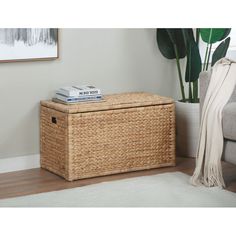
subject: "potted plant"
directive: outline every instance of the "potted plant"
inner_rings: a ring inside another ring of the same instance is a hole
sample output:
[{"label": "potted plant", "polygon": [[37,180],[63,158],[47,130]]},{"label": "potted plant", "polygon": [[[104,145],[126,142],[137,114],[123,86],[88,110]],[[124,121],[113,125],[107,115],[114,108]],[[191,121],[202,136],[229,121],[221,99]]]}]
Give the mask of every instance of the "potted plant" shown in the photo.
[{"label": "potted plant", "polygon": [[[159,49],[162,55],[168,59],[175,59],[176,61],[180,89],[182,98],[176,102],[176,119],[177,141],[177,151],[179,155],[192,157],[196,157],[200,117],[200,111],[198,91],[199,76],[200,72],[208,70],[211,61],[211,67],[217,61],[225,56],[229,47],[230,39],[229,34],[231,29],[218,29],[214,28],[190,29],[157,29],[156,34],[156,38]],[[201,40],[206,44],[206,48],[203,62],[202,62],[199,49],[199,42]],[[212,46],[216,42],[221,42],[215,50],[211,58]],[[180,60],[184,60],[186,66],[182,72]],[[188,92],[186,97],[186,88]]]}]

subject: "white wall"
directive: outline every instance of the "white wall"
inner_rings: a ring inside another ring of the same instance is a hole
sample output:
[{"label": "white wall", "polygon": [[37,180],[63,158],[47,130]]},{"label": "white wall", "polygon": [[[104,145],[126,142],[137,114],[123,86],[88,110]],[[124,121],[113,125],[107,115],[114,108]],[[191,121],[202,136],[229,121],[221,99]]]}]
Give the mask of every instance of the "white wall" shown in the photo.
[{"label": "white wall", "polygon": [[0,158],[28,155],[32,154],[39,153],[39,104],[40,100],[51,98],[56,88],[67,85],[74,84],[92,84],[101,88],[104,93],[115,93],[129,91],[146,91],[161,94],[159,95],[171,96],[176,94],[176,73],[175,62],[165,59],[160,53],[156,45],[154,29],[64,29],[60,31],[59,39],[60,49],[60,59],[53,61],[5,63],[0,64]]}]

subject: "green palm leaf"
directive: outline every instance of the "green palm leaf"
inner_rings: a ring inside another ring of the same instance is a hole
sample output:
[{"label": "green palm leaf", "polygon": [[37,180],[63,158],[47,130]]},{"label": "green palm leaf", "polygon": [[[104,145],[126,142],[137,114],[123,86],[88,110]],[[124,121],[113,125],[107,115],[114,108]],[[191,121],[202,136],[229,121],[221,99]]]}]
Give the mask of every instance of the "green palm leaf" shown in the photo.
[{"label": "green palm leaf", "polygon": [[200,34],[203,41],[209,44],[212,44],[222,40],[222,39],[226,33],[226,29],[222,28],[201,28],[200,30]]},{"label": "green palm leaf", "polygon": [[157,29],[156,34],[156,38],[159,49],[163,56],[169,59],[175,59],[176,57],[176,51],[174,50],[177,50],[178,56],[180,58],[184,58],[186,55],[186,50],[184,46],[184,40],[183,35],[181,29]]},{"label": "green palm leaf", "polygon": [[201,72],[201,59],[197,43],[195,41],[191,41],[193,42],[190,42],[189,49],[187,55],[187,60],[185,76],[185,81],[188,82],[192,82],[196,81],[199,77],[199,73]]},{"label": "green palm leaf", "polygon": [[219,45],[214,52],[212,56],[212,61],[211,66],[212,66],[220,59],[226,56],[227,51],[230,43],[230,37],[228,37],[228,38],[219,44]]},{"label": "green palm leaf", "polygon": [[226,38],[229,34],[231,32],[231,28],[225,28],[225,32],[221,39],[219,40],[222,40]]}]

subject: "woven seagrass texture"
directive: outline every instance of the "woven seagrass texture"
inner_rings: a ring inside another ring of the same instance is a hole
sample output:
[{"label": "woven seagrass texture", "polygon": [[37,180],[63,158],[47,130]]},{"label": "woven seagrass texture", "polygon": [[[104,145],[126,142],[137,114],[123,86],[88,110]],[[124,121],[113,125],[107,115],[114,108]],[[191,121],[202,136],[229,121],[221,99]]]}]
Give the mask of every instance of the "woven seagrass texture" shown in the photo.
[{"label": "woven seagrass texture", "polygon": [[164,97],[154,94],[142,92],[132,92],[130,93],[125,93],[110,95],[106,95],[101,102],[81,102],[77,104],[66,105],[64,104],[58,103],[51,101],[41,101],[41,105],[60,111],[67,113],[75,113],[82,112],[97,111],[115,109],[124,108],[128,108],[144,106],[151,105],[161,105],[166,104],[173,103],[173,99],[166,97]]},{"label": "woven seagrass texture", "polygon": [[[175,165],[175,121],[174,104],[155,105],[111,110],[77,113],[67,113],[59,112],[53,109],[45,107],[41,104],[41,166],[65,178],[70,181],[84,178],[125,172],[146,169]],[[57,123],[52,123],[52,117],[56,117]]]},{"label": "woven seagrass texture", "polygon": [[[41,106],[40,130],[40,144],[41,142],[40,149],[40,157],[41,167],[49,170],[65,178],[66,178],[65,174],[66,175],[68,167],[68,144],[68,118],[67,114],[60,112]],[[57,120],[57,124],[52,123],[52,119],[54,116]]]}]

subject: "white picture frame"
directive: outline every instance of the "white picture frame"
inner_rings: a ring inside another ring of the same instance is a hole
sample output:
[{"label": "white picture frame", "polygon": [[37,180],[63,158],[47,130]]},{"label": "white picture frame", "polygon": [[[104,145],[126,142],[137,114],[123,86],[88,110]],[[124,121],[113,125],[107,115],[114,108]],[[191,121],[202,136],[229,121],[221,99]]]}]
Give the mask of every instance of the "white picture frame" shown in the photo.
[{"label": "white picture frame", "polygon": [[59,57],[58,50],[58,29],[54,28],[0,28],[0,62],[7,62],[24,61],[41,60],[45,60],[56,59]]}]

